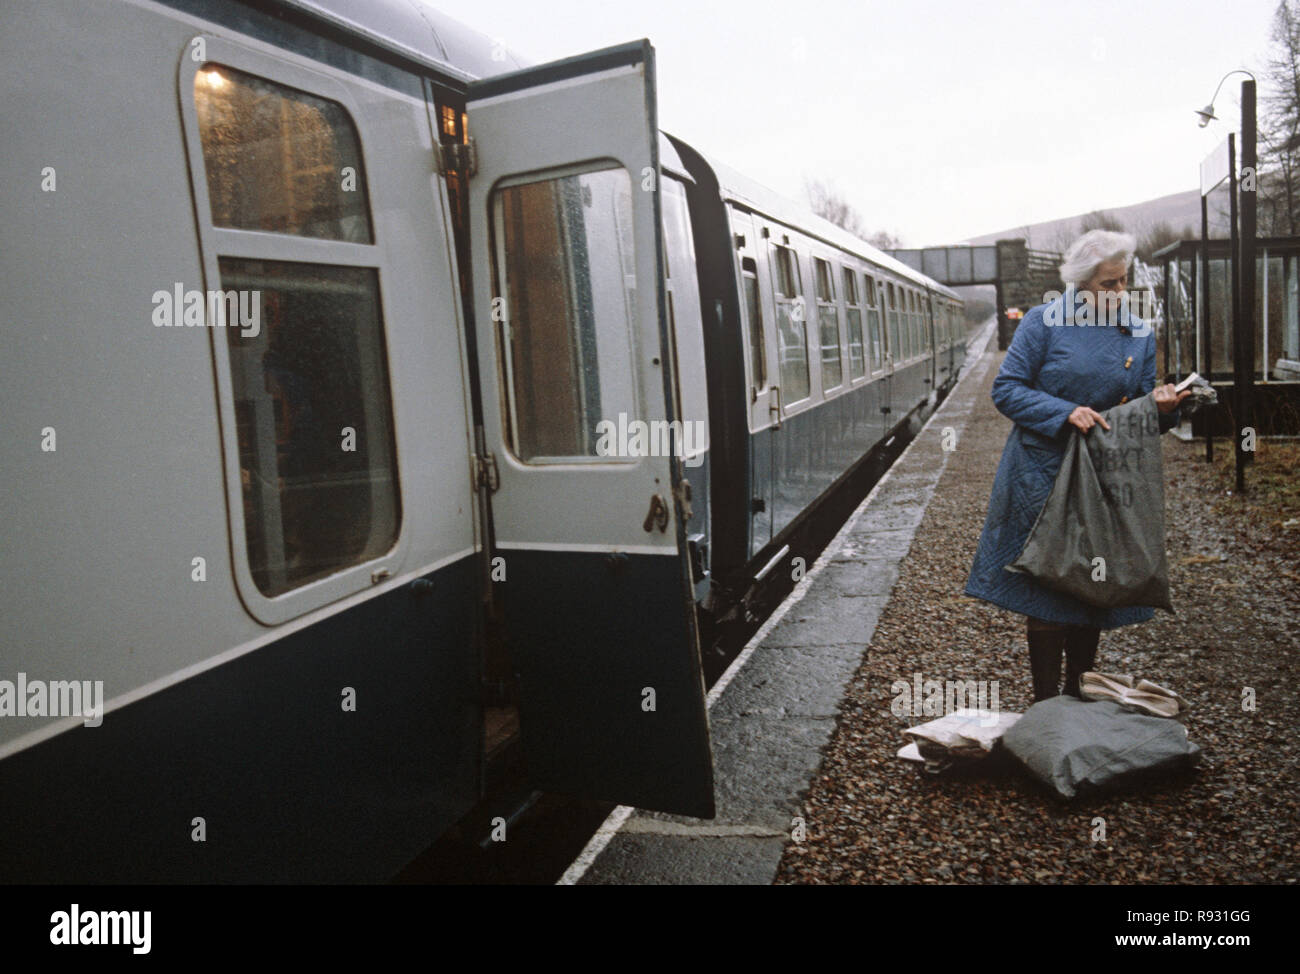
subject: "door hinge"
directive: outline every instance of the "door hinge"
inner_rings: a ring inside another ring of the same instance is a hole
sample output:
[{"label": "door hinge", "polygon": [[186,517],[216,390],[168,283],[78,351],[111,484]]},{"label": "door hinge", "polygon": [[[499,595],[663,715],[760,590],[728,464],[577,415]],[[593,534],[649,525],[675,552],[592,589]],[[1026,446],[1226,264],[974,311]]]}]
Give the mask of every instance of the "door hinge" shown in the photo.
[{"label": "door hinge", "polygon": [[491,493],[495,493],[500,487],[499,471],[494,453],[489,452],[483,457],[471,455],[471,462],[474,473],[474,489],[486,488]]},{"label": "door hinge", "polygon": [[674,489],[674,492],[681,506],[683,521],[689,521],[693,516],[693,512],[691,504],[692,497],[691,482],[684,477]]},{"label": "door hinge", "polygon": [[460,142],[434,145],[438,175],[462,174],[469,178],[477,172],[477,153],[475,140],[471,137],[465,142]]}]

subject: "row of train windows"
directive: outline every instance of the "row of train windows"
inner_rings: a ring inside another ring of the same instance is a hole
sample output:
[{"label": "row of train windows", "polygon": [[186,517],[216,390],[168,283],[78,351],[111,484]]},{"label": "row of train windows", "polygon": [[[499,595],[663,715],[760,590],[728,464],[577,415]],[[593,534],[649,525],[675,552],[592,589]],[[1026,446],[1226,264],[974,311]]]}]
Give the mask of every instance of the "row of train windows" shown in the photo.
[{"label": "row of train windows", "polygon": [[[926,309],[927,299],[918,292],[890,281],[880,282],[849,267],[841,267],[850,379],[855,380],[866,376],[868,357],[872,373],[881,370],[885,355],[896,365],[932,351],[932,343]],[[803,293],[798,256],[791,246],[773,244],[772,254],[780,378],[784,401],[792,404],[810,396],[806,322],[800,297]],[[816,332],[822,387],[827,392],[843,385],[844,373],[841,351],[841,317],[831,262],[814,256],[816,303]],[[767,387],[763,330],[755,261],[746,257],[741,264],[750,331],[751,368],[755,390]],[[946,304],[935,302],[936,324],[941,340],[956,339],[956,323]],[[866,287],[858,289],[859,277]]]},{"label": "row of train windows", "polygon": [[[248,569],[257,590],[270,599],[382,555],[395,545],[402,514],[379,277],[382,263],[357,127],[343,104],[222,64],[209,63],[195,73],[192,93],[221,288],[228,292],[260,292],[260,329],[224,328]],[[511,314],[507,361],[512,447],[526,463],[557,457],[593,457],[597,420],[635,402],[628,343],[634,295],[624,283],[632,272],[630,186],[623,170],[599,170],[500,189],[496,197]],[[918,294],[889,282],[877,292],[877,281],[843,268],[851,379],[881,368],[886,340],[900,362],[929,346]],[[790,402],[808,396],[807,333],[793,302],[802,289],[793,249],[780,247],[776,263],[782,379]],[[694,284],[685,195],[679,184],[666,180],[665,213],[669,300]],[[818,259],[817,319],[824,389],[843,384],[839,315],[829,263]],[[277,234],[277,260],[266,260],[240,231]],[[762,343],[753,260],[744,280],[758,343]],[[573,356],[566,383],[545,382],[560,348]],[[316,248],[295,240],[329,240],[337,258],[323,263]],[[567,255],[561,275],[541,271],[555,252]],[[766,382],[760,353],[754,371],[760,389]]]}]

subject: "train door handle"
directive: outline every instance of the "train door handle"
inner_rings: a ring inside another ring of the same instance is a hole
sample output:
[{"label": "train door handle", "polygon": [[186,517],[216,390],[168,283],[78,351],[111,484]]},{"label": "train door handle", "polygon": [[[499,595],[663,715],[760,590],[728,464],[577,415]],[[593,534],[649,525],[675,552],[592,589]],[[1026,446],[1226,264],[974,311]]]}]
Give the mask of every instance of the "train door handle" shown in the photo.
[{"label": "train door handle", "polygon": [[770,387],[769,406],[770,416],[773,421],[773,430],[782,428],[781,408],[781,395],[779,386],[775,385]]},{"label": "train door handle", "polygon": [[649,534],[653,529],[657,524],[661,533],[665,531],[668,523],[668,508],[662,497],[656,493],[651,497],[649,510],[643,522],[643,529]]}]

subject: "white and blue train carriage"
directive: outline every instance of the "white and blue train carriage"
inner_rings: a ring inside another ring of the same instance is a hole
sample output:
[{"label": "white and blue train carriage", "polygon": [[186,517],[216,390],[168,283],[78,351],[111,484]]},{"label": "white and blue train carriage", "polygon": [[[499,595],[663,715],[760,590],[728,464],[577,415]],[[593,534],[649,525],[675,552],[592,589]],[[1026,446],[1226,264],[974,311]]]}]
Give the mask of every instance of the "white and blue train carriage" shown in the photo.
[{"label": "white and blue train carriage", "polygon": [[[498,755],[520,749],[531,786],[706,817],[714,810],[699,632],[732,609],[853,467],[952,383],[964,351],[956,295],[659,134],[652,48],[642,41],[536,67],[431,9],[396,0],[23,0],[0,8],[0,219],[5,355],[0,361],[0,457],[10,490],[0,574],[0,877],[8,882],[386,880],[483,799]],[[677,449],[638,449],[634,424],[687,434]]]}]

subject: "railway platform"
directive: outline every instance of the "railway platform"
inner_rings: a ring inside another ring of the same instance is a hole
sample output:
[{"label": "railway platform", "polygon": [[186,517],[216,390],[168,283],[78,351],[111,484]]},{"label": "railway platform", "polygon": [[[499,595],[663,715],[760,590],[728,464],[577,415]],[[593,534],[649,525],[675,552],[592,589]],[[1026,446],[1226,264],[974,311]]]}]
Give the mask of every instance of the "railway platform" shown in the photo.
[{"label": "railway platform", "polygon": [[[1102,671],[1136,674],[1174,688],[1193,704],[1185,725],[1203,751],[1201,766],[1188,779],[1147,790],[1060,804],[1010,761],[973,774],[931,776],[895,756],[910,720],[891,713],[895,680],[997,680],[1002,711],[1023,712],[1032,699],[1022,617],[962,594],[1010,421],[994,408],[989,392],[1003,358],[987,329],[973,340],[967,365],[956,387],[710,693],[718,814],[710,821],[618,808],[560,880],[585,884],[952,883],[1295,883],[1300,877],[1300,822],[1291,799],[1300,753],[1289,731],[1300,719],[1294,688],[1300,678],[1300,547],[1295,519],[1271,505],[1261,461],[1259,491],[1245,504],[1232,502],[1230,470],[1205,466],[1203,444],[1165,437],[1167,544],[1176,615],[1104,632],[1097,660]],[[1264,445],[1280,458],[1295,444]]]},{"label": "railway platform", "polygon": [[757,633],[710,692],[708,702],[713,738],[717,816],[710,821],[620,807],[610,816],[562,878],[561,884],[626,883],[771,883],[801,812],[801,799],[816,774],[848,683],[861,664],[883,610],[894,596],[899,571],[950,456],[939,441],[943,428],[952,427],[959,438],[978,396],[987,397],[986,375],[994,363],[992,320],[971,339],[966,366],[956,386],[783,603]]}]

